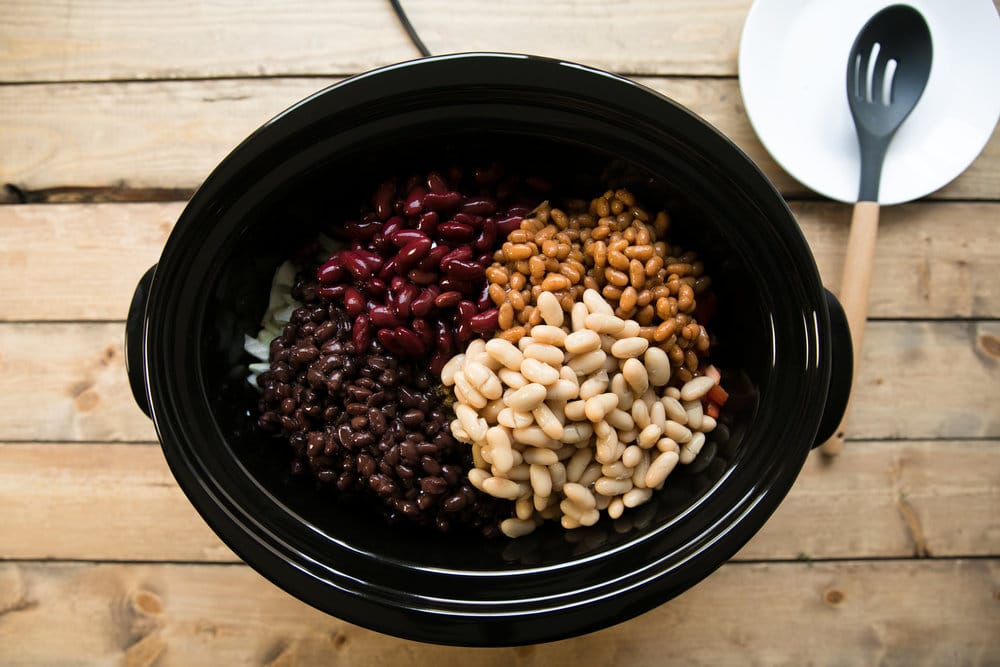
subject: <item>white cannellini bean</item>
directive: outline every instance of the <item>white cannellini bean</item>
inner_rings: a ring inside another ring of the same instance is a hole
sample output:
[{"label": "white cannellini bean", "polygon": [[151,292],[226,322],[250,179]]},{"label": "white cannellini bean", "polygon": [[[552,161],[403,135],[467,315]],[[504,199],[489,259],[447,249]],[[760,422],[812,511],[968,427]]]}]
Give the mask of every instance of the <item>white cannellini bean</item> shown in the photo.
[{"label": "white cannellini bean", "polygon": [[[618,439],[620,443],[632,443],[636,442],[638,438],[639,432],[634,428],[626,431],[618,431]],[[621,445],[624,447],[625,445]]]},{"label": "white cannellini bean", "polygon": [[532,358],[525,358],[521,366],[521,374],[531,382],[540,384],[546,386],[553,384],[559,380],[559,371],[547,364]]},{"label": "white cannellini bean", "polygon": [[588,448],[581,448],[574,453],[566,464],[566,479],[570,482],[575,482],[580,479],[584,471],[589,465],[593,457],[592,451]]},{"label": "white cannellini bean", "polygon": [[454,356],[446,363],[442,369],[441,374],[442,383],[446,386],[450,386],[454,385],[454,376],[463,366],[465,362],[465,354],[459,354]]},{"label": "white cannellini bean", "polygon": [[611,500],[607,508],[608,515],[613,519],[617,519],[621,517],[624,511],[625,507],[622,499],[616,497]]},{"label": "white cannellini bean", "polygon": [[606,510],[612,499],[606,496],[599,495],[596,498],[596,505],[595,510],[602,511]]},{"label": "white cannellini bean", "polygon": [[500,369],[498,372],[499,379],[508,387],[515,390],[523,387],[529,383],[521,374],[520,372],[505,367]]},{"label": "white cannellini bean", "polygon": [[614,428],[610,426],[607,422],[603,420],[594,424],[594,431],[599,438],[606,438],[618,435]]},{"label": "white cannellini bean", "polygon": [[595,482],[601,477],[601,464],[593,462],[587,466],[587,467],[581,475],[577,483],[585,487],[588,487]]},{"label": "white cannellini bean", "polygon": [[614,314],[614,309],[607,302],[600,293],[593,289],[587,288],[584,293],[582,299],[590,313],[597,313],[601,312],[612,315]]},{"label": "white cannellini bean", "polygon": [[467,433],[474,442],[482,442],[486,437],[488,427],[485,421],[479,417],[479,413],[468,405],[460,404],[454,405],[456,416],[460,422],[463,430]]},{"label": "white cannellini bean", "polygon": [[633,469],[628,467],[620,460],[610,464],[606,464],[602,466],[602,475],[608,478],[622,480],[626,479],[631,480]]},{"label": "white cannellini bean", "polygon": [[691,430],[696,431],[701,430],[704,414],[702,405],[700,400],[695,400],[682,403],[687,415],[687,425]]},{"label": "white cannellini bean", "polygon": [[482,455],[482,446],[473,443],[472,448],[473,461],[476,468],[481,468],[485,469],[489,464],[485,460]]},{"label": "white cannellini bean", "polygon": [[483,481],[483,490],[487,493],[495,497],[511,500],[517,500],[522,494],[522,487],[518,482],[505,478],[492,476]]},{"label": "white cannellini bean", "polygon": [[625,326],[622,331],[617,335],[621,338],[634,337],[638,337],[640,332],[641,328],[637,321],[630,319],[625,321]]},{"label": "white cannellini bean", "polygon": [[641,429],[649,425],[651,422],[648,405],[644,401],[639,400],[633,402],[631,409],[631,415],[636,426]]},{"label": "white cannellini bean", "polygon": [[672,439],[668,437],[664,437],[657,441],[656,445],[657,449],[661,452],[673,451],[679,453],[679,445]]},{"label": "white cannellini bean", "polygon": [[529,412],[537,407],[546,399],[547,393],[547,389],[544,385],[536,383],[531,383],[515,391],[504,399],[504,403],[513,410],[523,412]]},{"label": "white cannellini bean", "polygon": [[586,400],[574,400],[567,403],[564,408],[564,413],[567,419],[571,421],[578,422],[586,420],[585,409]]},{"label": "white cannellini bean", "polygon": [[533,503],[534,509],[541,513],[545,511],[548,507],[550,502],[553,498],[553,496],[540,496],[536,494],[533,497]]},{"label": "white cannellini bean", "polygon": [[647,502],[652,497],[652,489],[648,488],[632,488],[621,497],[626,508],[634,508]]},{"label": "white cannellini bean", "polygon": [[548,466],[537,464],[532,464],[530,467],[530,483],[535,494],[542,496],[550,496],[552,492],[552,481]]},{"label": "white cannellini bean", "polygon": [[513,344],[501,338],[494,338],[485,344],[485,352],[495,359],[508,369],[515,371],[519,369],[523,358],[522,352]]},{"label": "white cannellini bean", "polygon": [[525,359],[534,359],[551,366],[558,369],[562,366],[565,354],[563,350],[553,345],[536,342],[526,348],[523,353]]},{"label": "white cannellini bean", "polygon": [[550,292],[545,291],[540,293],[536,301],[538,307],[542,317],[546,324],[557,327],[561,327],[564,320],[564,316],[561,304],[556,296]]},{"label": "white cannellini bean", "polygon": [[499,414],[505,407],[504,403],[499,399],[493,399],[479,412],[480,417],[486,420],[488,424],[493,425],[497,423],[497,419]]},{"label": "white cannellini bean", "polygon": [[450,432],[455,439],[468,444],[476,444],[462,426],[460,420],[456,419],[450,423]]},{"label": "white cannellini bean", "polygon": [[548,466],[549,472],[552,482],[552,488],[554,493],[561,492],[566,480],[566,465],[561,461],[559,462]]},{"label": "white cannellini bean", "polygon": [[619,396],[629,390],[628,384],[624,377],[621,373],[615,373],[611,378],[609,391]]},{"label": "white cannellini bean", "polygon": [[706,439],[704,433],[700,432],[695,432],[690,441],[682,446],[680,453],[680,462],[686,465],[693,462],[704,446]]},{"label": "white cannellini bean", "polygon": [[523,351],[526,347],[534,342],[534,339],[530,336],[523,336],[517,343],[518,350]]},{"label": "white cannellini bean", "polygon": [[512,429],[516,427],[515,423],[513,410],[509,408],[504,408],[497,414],[497,418],[496,420],[499,425]]},{"label": "white cannellini bean", "polygon": [[689,401],[701,399],[715,384],[715,380],[708,376],[699,376],[689,381],[682,386],[680,390],[680,398],[685,401]]},{"label": "white cannellini bean", "polygon": [[668,383],[670,379],[671,371],[669,359],[665,351],[658,347],[649,347],[645,353],[644,360],[650,383],[654,386],[662,386]]},{"label": "white cannellini bean", "polygon": [[559,368],[560,378],[572,382],[574,385],[579,386],[579,380],[576,374],[572,369],[565,365],[563,365]]},{"label": "white cannellini bean", "polygon": [[650,463],[650,452],[646,450],[642,450],[640,459],[636,466],[633,469],[633,474],[632,479],[633,485],[637,488],[646,488],[645,477],[647,471]]},{"label": "white cannellini bean", "polygon": [[619,359],[624,359],[636,357],[643,354],[649,348],[649,342],[644,338],[636,336],[622,338],[616,341],[612,348],[612,355]]},{"label": "white cannellini bean", "polygon": [[620,371],[620,360],[616,358],[611,355],[606,355],[605,361],[601,368],[611,375]]},{"label": "white cannellini bean", "polygon": [[507,478],[519,482],[526,482],[529,480],[530,472],[529,463],[523,462],[516,465],[507,473]]},{"label": "white cannellini bean", "polygon": [[531,411],[538,425],[547,436],[554,439],[561,440],[564,433],[564,427],[547,404],[542,403]]},{"label": "white cannellini bean", "polygon": [[600,336],[601,340],[601,348],[606,354],[610,355],[613,346],[617,339],[616,337],[609,334],[603,334]]},{"label": "white cannellini bean", "polygon": [[627,432],[633,429],[635,425],[630,413],[615,407],[605,418],[606,422],[619,431],[619,439],[624,440],[621,436],[621,432]]},{"label": "white cannellini bean", "polygon": [[531,335],[534,343],[545,344],[562,347],[567,336],[566,332],[559,326],[553,326],[547,325],[537,325],[531,328]]},{"label": "white cannellini bean", "polygon": [[665,428],[666,422],[666,411],[664,405],[659,401],[655,401],[651,403],[649,408],[650,422],[655,424],[660,427],[661,431]]},{"label": "white cannellini bean", "polygon": [[666,412],[666,417],[684,426],[687,422],[687,413],[680,401],[675,398],[668,396],[664,396],[660,401]]},{"label": "white cannellini bean", "polygon": [[562,442],[569,444],[577,444],[586,442],[593,434],[593,428],[591,424],[587,422],[574,422],[565,426],[563,430]]},{"label": "white cannellini bean", "polygon": [[626,322],[612,313],[598,312],[588,315],[585,321],[586,328],[600,334],[617,334],[624,330]]},{"label": "white cannellini bean", "polygon": [[522,452],[525,463],[531,465],[541,465],[545,466],[552,465],[558,462],[558,455],[555,450],[547,448],[537,447],[529,447]]},{"label": "white cannellini bean", "polygon": [[579,520],[580,526],[593,526],[599,521],[600,515],[596,508],[583,513]]},{"label": "white cannellini bean", "polygon": [[669,437],[678,443],[681,444],[688,442],[692,436],[691,430],[673,420],[668,420],[664,431],[665,435]]},{"label": "white cannellini bean", "polygon": [[471,359],[467,359],[462,371],[471,385],[479,391],[482,387],[493,374],[485,365]]},{"label": "white cannellini bean", "polygon": [[534,506],[531,498],[527,497],[517,498],[515,505],[515,514],[517,518],[525,521],[531,519],[534,513]]},{"label": "white cannellini bean", "polygon": [[571,327],[574,332],[585,328],[585,321],[589,312],[586,305],[581,302],[575,302],[571,311]]},{"label": "white cannellini bean", "polygon": [[609,384],[609,379],[608,374],[602,370],[587,378],[580,386],[579,394],[580,398],[585,400],[605,392]]},{"label": "white cannellini bean", "polygon": [[582,515],[586,510],[579,507],[568,498],[564,498],[559,505],[559,510],[563,513],[564,517],[568,517],[578,521]]},{"label": "white cannellini bean", "polygon": [[508,433],[505,428],[499,426],[495,426],[488,429],[486,435],[486,441],[489,445],[494,467],[499,474],[506,474],[514,465],[514,460],[511,441]]},{"label": "white cannellini bean", "polygon": [[594,482],[594,490],[598,493],[607,496],[617,496],[628,492],[633,486],[630,479],[615,479],[602,476]]},{"label": "white cannellini bean", "polygon": [[607,414],[616,408],[619,402],[619,397],[613,393],[604,393],[586,400],[585,413],[588,419],[592,422],[599,422],[603,420]]},{"label": "white cannellini bean", "polygon": [[635,395],[642,395],[649,387],[649,377],[642,363],[637,358],[629,358],[622,365],[622,375],[631,387]]},{"label": "white cannellini bean", "polygon": [[679,460],[678,453],[671,451],[660,453],[651,463],[646,474],[646,487],[652,489],[659,487],[673,470]]},{"label": "white cannellini bean", "polygon": [[717,426],[717,421],[712,417],[708,415],[704,415],[702,419],[701,431],[708,433],[712,432]]},{"label": "white cannellini bean", "polygon": [[500,529],[507,537],[514,538],[522,537],[531,533],[536,529],[536,522],[530,519],[526,520],[511,517],[501,522]]},{"label": "white cannellini bean", "polygon": [[572,482],[568,482],[563,485],[563,492],[567,499],[577,506],[585,510],[593,509],[596,505],[595,498],[592,492],[582,485]]},{"label": "white cannellini bean", "polygon": [[680,398],[680,390],[675,387],[667,387],[664,391],[664,395],[679,400]]},{"label": "white cannellini bean", "polygon": [[653,447],[662,435],[662,430],[655,424],[651,423],[638,434],[637,441],[640,448],[647,449]]},{"label": "white cannellini bean", "polygon": [[533,425],[525,427],[513,429],[511,436],[515,443],[542,448],[549,448],[552,440],[540,427]]},{"label": "white cannellini bean", "polygon": [[566,351],[573,354],[581,354],[595,350],[600,349],[601,345],[601,338],[598,333],[589,329],[582,329],[565,336],[564,345]]},{"label": "white cannellini bean", "polygon": [[579,389],[577,384],[561,377],[555,384],[549,386],[547,390],[547,396],[546,400],[563,403],[577,398]]},{"label": "white cannellini bean", "polygon": [[483,484],[485,480],[490,478],[491,476],[488,471],[478,467],[469,471],[467,476],[470,482],[473,486],[481,491],[484,491]]},{"label": "white cannellini bean", "polygon": [[581,525],[577,520],[570,516],[565,514],[560,518],[560,522],[563,528],[567,530],[572,530],[580,527]]},{"label": "white cannellini bean", "polygon": [[484,408],[488,402],[486,398],[476,389],[472,387],[462,371],[458,371],[454,376],[456,388],[462,391],[465,398],[465,402],[478,410]]},{"label": "white cannellini bean", "polygon": [[489,400],[494,400],[499,398],[502,396],[504,389],[502,384],[498,377],[491,372],[489,377],[487,380],[479,390],[482,395]]},{"label": "white cannellini bean", "polygon": [[578,355],[574,355],[566,364],[578,375],[588,375],[593,373],[602,367],[608,357],[602,350],[598,349]]}]

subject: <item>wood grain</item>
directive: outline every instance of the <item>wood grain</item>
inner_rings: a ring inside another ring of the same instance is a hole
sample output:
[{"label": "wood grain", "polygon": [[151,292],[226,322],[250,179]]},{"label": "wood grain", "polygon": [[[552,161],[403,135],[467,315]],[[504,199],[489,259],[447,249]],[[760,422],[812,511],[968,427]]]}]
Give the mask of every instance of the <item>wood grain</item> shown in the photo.
[{"label": "wood grain", "polygon": [[[1000,453],[1000,440],[984,441],[854,442],[847,444],[842,459],[831,466],[818,455],[811,456],[788,496],[758,535],[737,554],[736,560],[875,558],[919,556],[987,556],[1000,553],[1000,478],[991,472]],[[0,505],[6,509],[0,528],[0,559],[36,559],[233,562],[239,560],[202,521],[174,481],[157,444],[142,444],[0,443]]]},{"label": "wood grain", "polygon": [[[231,149],[265,121],[297,101],[335,81],[330,78],[278,79],[163,81],[120,83],[77,83],[0,86],[0,183],[12,183],[27,191],[62,186],[152,188],[196,188]],[[777,166],[757,139],[745,115],[736,79],[705,78],[641,78],[637,80],[677,100],[715,125],[745,151],[787,196],[807,195],[809,191]],[[1000,196],[1000,142],[995,134],[980,156],[961,176],[932,196],[939,198],[984,199]]]},{"label": "wood grain", "polygon": [[[21,0],[0,4],[0,42],[6,45],[0,63],[0,81],[151,79],[352,73],[418,56],[387,2],[354,2],[342,0],[317,4],[301,0],[282,2],[280,9],[262,0],[238,3],[173,2],[154,0],[128,9],[107,0]],[[581,0],[571,3],[540,3],[518,0],[499,3],[482,0],[465,1],[460,12],[448,0],[411,0],[402,4],[428,48],[436,54],[470,51],[518,52],[549,56],[618,71],[661,74],[680,72],[719,75],[735,75],[740,31],[750,4],[749,0],[671,0],[666,8],[660,0],[622,0],[611,5],[601,0]]]},{"label": "wood grain", "polygon": [[[847,426],[854,439],[909,438],[1000,438],[1000,331],[999,322],[905,322],[879,321],[870,323],[861,372],[856,385],[855,409]],[[0,413],[6,415],[0,423],[0,441],[36,440],[41,441],[153,441],[152,425],[134,404],[126,379],[122,350],[125,327],[117,323],[48,323],[0,324]]]},{"label": "wood grain", "polygon": [[[1000,661],[998,598],[1000,562],[992,560],[928,562],[898,561],[819,563],[728,564],[678,598],[632,620],[589,635],[542,645],[474,651],[476,663],[483,666],[604,664],[637,667],[660,665],[850,665],[873,664],[912,667],[947,664],[993,665]],[[0,656],[5,665],[123,664],[132,667],[222,665],[278,666],[433,664],[445,667],[469,665],[470,651],[395,639],[354,626],[305,606],[242,565],[113,565],[10,563],[0,566],[2,624]]]},{"label": "wood grain", "polygon": [[[0,206],[0,284],[31,284],[31,289],[0,290],[0,321],[69,320],[124,320],[137,280],[157,259],[183,203]],[[1000,316],[1000,281],[995,280],[995,270],[1000,264],[1000,203],[936,202],[883,208],[870,303],[871,318],[995,318]],[[849,206],[826,202],[792,202],[792,208],[815,255],[824,283],[832,287],[840,283],[850,212]]]}]

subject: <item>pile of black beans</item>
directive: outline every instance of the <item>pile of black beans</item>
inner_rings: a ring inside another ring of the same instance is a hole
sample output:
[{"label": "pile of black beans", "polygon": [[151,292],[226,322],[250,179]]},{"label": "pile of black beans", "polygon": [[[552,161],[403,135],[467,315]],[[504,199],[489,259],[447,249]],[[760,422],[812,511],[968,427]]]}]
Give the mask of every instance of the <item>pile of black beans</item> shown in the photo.
[{"label": "pile of black beans", "polygon": [[473,464],[469,447],[454,441],[447,426],[454,416],[424,359],[402,359],[386,350],[376,339],[357,350],[352,333],[352,318],[340,304],[318,297],[314,267],[304,267],[291,294],[303,305],[295,310],[283,333],[271,342],[271,369],[258,375],[260,427],[292,445],[292,473],[313,477],[319,484],[345,496],[376,498],[390,522],[408,520],[443,532],[460,528],[477,530],[487,536],[498,536],[498,523],[511,514],[510,506],[474,489],[465,476]]}]

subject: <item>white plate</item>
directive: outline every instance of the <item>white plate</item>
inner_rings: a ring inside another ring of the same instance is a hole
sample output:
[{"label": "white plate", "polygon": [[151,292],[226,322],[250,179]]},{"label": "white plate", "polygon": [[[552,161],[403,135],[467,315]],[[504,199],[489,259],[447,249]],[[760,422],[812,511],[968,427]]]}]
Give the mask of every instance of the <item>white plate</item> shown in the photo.
[{"label": "white plate", "polygon": [[[848,55],[857,34],[870,17],[893,2],[878,0],[756,0],[745,22],[739,53],[740,86],[747,114],[762,143],[780,165],[804,185],[828,197],[845,202],[856,202],[859,187],[860,158],[856,135],[847,100],[845,79]],[[893,204],[917,199],[946,185],[968,167],[987,143],[1000,116],[1000,18],[991,0],[906,0],[925,16],[933,40],[933,58],[930,79],[918,104],[894,137],[883,168],[879,198],[880,204]]]}]

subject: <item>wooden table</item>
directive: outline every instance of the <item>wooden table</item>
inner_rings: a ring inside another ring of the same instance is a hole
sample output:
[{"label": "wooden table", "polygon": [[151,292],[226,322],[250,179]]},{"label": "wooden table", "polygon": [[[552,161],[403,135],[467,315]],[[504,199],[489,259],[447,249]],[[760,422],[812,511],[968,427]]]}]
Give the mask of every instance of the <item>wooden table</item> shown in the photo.
[{"label": "wooden table", "polygon": [[[342,76],[417,56],[386,1],[376,0],[109,3],[98,0],[7,0],[0,4],[0,183],[9,184],[0,207],[0,609],[0,665],[181,665],[476,664],[1000,665],[1000,140],[996,136],[966,174],[923,201],[884,210],[864,355],[845,451],[831,463],[814,454],[778,513],[732,562],[680,598],[624,624],[578,639],[525,648],[467,651],[397,640],[330,618],[289,597],[242,564],[202,522],[175,484],[163,461],[152,427],[132,402],[122,362],[123,320],[136,280],[156,259],[188,195],[230,148],[271,115]],[[838,286],[850,208],[812,195],[779,169],[757,141],[744,114],[735,74],[738,39],[750,0],[569,0],[562,2],[408,0],[409,16],[432,51],[501,50],[551,55],[627,74],[691,107],[734,139],[763,167],[790,201],[829,285]]]}]

